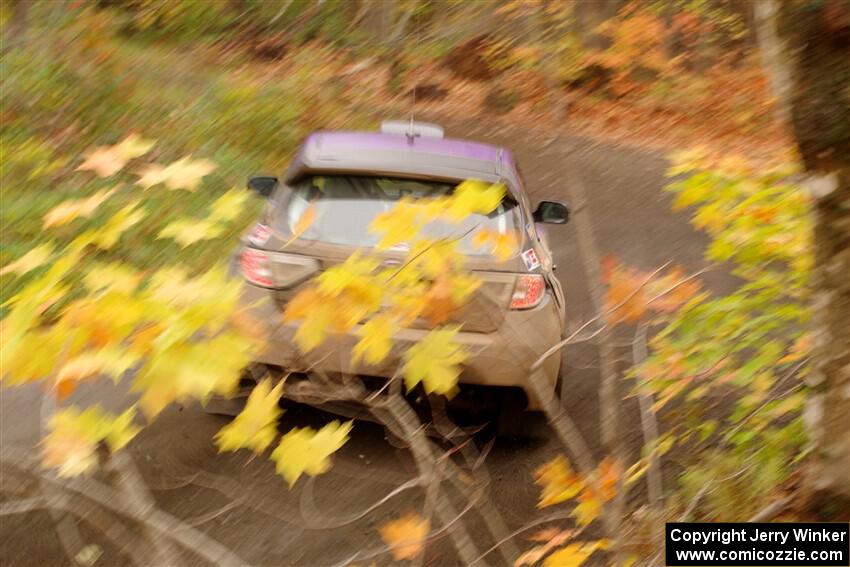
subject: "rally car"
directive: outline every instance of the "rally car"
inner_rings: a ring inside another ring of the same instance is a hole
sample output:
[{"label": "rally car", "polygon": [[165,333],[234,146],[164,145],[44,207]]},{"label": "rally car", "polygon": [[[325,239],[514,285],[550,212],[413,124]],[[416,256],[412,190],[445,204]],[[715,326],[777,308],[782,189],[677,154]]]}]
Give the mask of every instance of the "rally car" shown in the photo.
[{"label": "rally car", "polygon": [[[403,246],[388,250],[374,249],[380,237],[368,229],[375,216],[390,209],[403,197],[435,197],[451,193],[458,184],[469,179],[505,184],[506,194],[500,206],[489,215],[473,215],[455,229],[468,268],[482,283],[473,296],[451,319],[463,325],[456,339],[469,350],[459,379],[461,392],[485,389],[496,393],[502,421],[509,424],[521,418],[522,410],[540,410],[541,400],[529,384],[530,369],[541,355],[561,340],[565,322],[565,298],[541,223],[566,224],[570,209],[558,201],[541,201],[533,209],[511,151],[478,142],[445,138],[439,125],[410,122],[384,122],[379,132],[321,131],[308,136],[284,176],[257,176],[249,179],[248,186],[268,200],[261,218],[244,237],[234,264],[245,281],[245,297],[268,327],[268,342],[257,362],[264,367],[277,369],[291,376],[317,372],[338,375],[358,375],[386,381],[397,373],[400,353],[429,332],[428,321],[417,321],[395,334],[393,353],[378,365],[352,365],[351,350],[359,339],[356,329],[323,344],[307,358],[299,351],[293,338],[299,322],[283,323],[282,313],[290,299],[319,272],[344,260],[357,250],[366,250],[382,259],[387,266],[398,265],[407,253]],[[514,256],[503,261],[472,245],[471,226],[518,235],[519,246]],[[543,366],[548,392],[555,392],[561,361],[558,353],[547,358]],[[308,206],[314,219],[306,229],[297,225]]]}]

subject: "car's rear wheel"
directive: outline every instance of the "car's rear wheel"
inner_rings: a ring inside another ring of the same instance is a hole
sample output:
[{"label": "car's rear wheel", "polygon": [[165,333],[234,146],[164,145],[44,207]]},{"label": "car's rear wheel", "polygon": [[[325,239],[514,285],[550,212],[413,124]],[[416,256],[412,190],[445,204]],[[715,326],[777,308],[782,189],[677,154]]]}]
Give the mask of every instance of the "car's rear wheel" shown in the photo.
[{"label": "car's rear wheel", "polygon": [[[531,439],[543,436],[546,428],[546,417],[543,412],[527,410],[527,396],[522,390],[514,388],[503,388],[498,392],[497,415],[495,420],[497,435],[501,437],[515,439]],[[560,369],[553,393],[558,401],[560,400],[562,381]]]}]

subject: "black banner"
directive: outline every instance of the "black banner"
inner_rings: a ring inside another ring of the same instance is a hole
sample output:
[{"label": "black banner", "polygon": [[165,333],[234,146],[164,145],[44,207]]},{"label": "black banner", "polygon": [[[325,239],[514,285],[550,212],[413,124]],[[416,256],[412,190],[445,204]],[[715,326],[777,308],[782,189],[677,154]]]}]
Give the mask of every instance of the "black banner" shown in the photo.
[{"label": "black banner", "polygon": [[667,523],[665,541],[666,551],[666,565],[671,567],[730,566],[750,567],[801,566],[817,567],[850,566],[850,524],[842,523]]}]

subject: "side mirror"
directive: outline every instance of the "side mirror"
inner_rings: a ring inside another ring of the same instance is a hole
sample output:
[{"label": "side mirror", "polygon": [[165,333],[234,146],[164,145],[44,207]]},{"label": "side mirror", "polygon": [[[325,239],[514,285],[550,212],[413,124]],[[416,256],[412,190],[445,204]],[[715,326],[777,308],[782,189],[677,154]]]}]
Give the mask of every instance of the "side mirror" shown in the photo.
[{"label": "side mirror", "polygon": [[271,195],[278,183],[278,178],[274,176],[259,175],[250,178],[247,183],[247,188],[267,198]]},{"label": "side mirror", "polygon": [[535,222],[553,224],[564,224],[568,222],[570,214],[569,205],[555,201],[541,201],[533,215]]}]

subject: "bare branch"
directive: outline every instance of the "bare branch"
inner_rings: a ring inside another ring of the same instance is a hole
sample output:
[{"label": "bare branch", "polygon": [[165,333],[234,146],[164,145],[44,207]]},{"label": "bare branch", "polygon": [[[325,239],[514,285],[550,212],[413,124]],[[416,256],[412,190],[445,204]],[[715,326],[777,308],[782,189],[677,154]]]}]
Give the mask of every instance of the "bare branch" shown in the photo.
[{"label": "bare branch", "polygon": [[27,468],[47,483],[79,494],[105,508],[141,523],[172,539],[191,552],[215,564],[240,565],[249,564],[217,541],[179,519],[156,508],[140,509],[128,503],[121,493],[93,479],[77,477],[68,479],[55,477],[46,471],[40,470],[25,451],[9,447],[0,447],[0,460],[18,468]]}]

